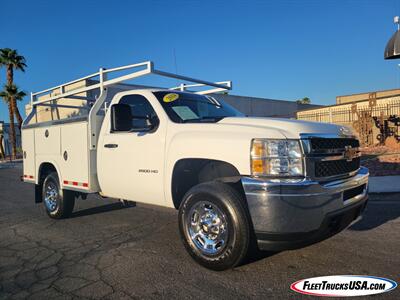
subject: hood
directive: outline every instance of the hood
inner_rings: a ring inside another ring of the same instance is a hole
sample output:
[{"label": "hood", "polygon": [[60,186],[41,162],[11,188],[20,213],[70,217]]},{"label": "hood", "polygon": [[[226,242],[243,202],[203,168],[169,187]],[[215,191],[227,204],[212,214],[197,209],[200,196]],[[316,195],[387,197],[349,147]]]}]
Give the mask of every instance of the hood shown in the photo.
[{"label": "hood", "polygon": [[300,134],[325,134],[341,136],[346,135],[354,135],[353,131],[349,127],[332,124],[290,119],[278,118],[244,117],[226,117],[217,123],[221,124],[240,125],[261,128],[275,129],[282,133],[287,138],[292,139],[296,139],[300,138]]}]

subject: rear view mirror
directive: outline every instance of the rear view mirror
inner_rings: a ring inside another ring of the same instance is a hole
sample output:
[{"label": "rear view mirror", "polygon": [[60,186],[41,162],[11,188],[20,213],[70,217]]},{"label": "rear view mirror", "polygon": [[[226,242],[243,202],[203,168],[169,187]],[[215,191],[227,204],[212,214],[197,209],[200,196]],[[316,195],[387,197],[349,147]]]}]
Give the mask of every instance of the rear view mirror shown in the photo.
[{"label": "rear view mirror", "polygon": [[132,128],[132,115],[130,106],[126,104],[115,104],[111,106],[111,131],[130,131]]}]

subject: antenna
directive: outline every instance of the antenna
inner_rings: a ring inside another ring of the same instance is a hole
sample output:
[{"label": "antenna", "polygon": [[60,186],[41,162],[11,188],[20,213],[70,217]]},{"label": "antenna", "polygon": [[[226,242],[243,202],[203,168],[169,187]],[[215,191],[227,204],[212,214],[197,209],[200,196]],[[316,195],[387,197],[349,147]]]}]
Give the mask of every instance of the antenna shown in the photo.
[{"label": "antenna", "polygon": [[397,24],[398,30],[400,30],[400,17],[399,16],[395,16],[394,19],[394,23]]}]

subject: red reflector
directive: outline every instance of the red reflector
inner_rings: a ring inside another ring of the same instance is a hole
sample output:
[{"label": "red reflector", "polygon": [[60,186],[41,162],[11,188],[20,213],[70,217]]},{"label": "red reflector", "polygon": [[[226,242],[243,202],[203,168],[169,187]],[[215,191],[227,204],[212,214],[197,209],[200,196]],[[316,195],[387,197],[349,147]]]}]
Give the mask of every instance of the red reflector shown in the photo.
[{"label": "red reflector", "polygon": [[31,179],[35,178],[33,176],[29,176],[30,180]]},{"label": "red reflector", "polygon": [[76,181],[72,182],[72,183],[74,186],[78,186],[78,182],[74,182]]},{"label": "red reflector", "polygon": [[68,181],[66,180],[63,181],[64,184],[68,184]]},{"label": "red reflector", "polygon": [[83,187],[88,187],[88,183],[83,183]]}]

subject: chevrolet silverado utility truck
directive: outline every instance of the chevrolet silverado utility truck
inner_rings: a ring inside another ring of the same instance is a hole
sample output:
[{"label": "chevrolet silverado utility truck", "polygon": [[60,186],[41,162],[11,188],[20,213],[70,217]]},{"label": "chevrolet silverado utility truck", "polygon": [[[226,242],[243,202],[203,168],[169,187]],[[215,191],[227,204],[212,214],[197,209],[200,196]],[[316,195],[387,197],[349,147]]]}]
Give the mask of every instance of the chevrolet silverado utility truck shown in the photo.
[{"label": "chevrolet silverado utility truck", "polygon": [[[287,119],[247,117],[217,98],[217,93],[231,89],[231,82],[209,82],[158,70],[149,62],[108,69],[101,69],[93,74],[31,95],[31,112],[23,122],[22,137],[24,162],[22,180],[35,184],[35,202],[42,202],[49,217],[56,219],[68,217],[72,213],[76,197],[85,198],[87,194],[98,193],[102,196],[168,207],[178,210],[179,231],[185,248],[198,263],[213,270],[222,270],[239,265],[254,246],[261,250],[276,251],[299,248],[322,240],[337,233],[359,219],[367,203],[368,170],[360,165],[359,142],[349,127]],[[107,92],[114,84],[152,74],[190,82],[170,89],[133,89],[112,94]],[[79,81],[93,79],[90,85],[79,86]],[[51,112],[51,119],[43,118],[42,112]],[[97,93],[94,99],[90,96],[95,89]],[[60,113],[63,109],[72,113]]]}]

